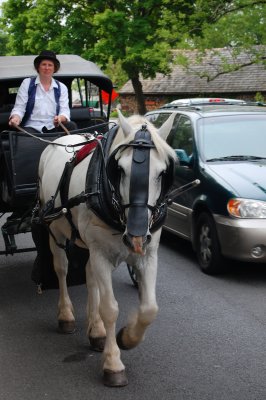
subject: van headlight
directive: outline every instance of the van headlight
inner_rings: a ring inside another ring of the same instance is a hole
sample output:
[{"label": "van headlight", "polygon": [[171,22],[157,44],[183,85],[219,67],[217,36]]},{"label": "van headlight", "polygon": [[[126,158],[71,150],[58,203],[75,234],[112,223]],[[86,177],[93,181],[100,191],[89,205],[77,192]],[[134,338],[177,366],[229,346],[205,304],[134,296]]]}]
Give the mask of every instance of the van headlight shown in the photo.
[{"label": "van headlight", "polygon": [[227,208],[230,215],[234,217],[241,218],[266,218],[266,202],[263,201],[247,199],[236,198],[234,199],[230,199],[227,204]]}]

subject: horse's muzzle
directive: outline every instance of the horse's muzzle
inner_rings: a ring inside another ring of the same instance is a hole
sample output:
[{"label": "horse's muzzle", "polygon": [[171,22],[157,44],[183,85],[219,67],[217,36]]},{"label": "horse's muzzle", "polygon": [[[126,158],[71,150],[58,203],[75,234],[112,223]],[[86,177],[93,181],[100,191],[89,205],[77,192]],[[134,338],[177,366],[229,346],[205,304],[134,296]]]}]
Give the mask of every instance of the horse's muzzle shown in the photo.
[{"label": "horse's muzzle", "polygon": [[150,243],[151,239],[151,235],[149,232],[147,235],[143,236],[133,236],[128,233],[124,233],[123,238],[123,243],[134,253],[139,254],[143,256],[146,252],[146,246]]}]

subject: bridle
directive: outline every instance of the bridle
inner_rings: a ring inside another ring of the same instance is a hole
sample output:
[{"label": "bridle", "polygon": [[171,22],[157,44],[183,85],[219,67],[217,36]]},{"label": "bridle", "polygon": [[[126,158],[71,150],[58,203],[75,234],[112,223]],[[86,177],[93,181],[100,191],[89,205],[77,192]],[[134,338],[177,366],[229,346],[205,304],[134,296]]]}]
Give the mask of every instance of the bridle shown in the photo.
[{"label": "bridle", "polygon": [[[159,197],[154,205],[148,204],[149,190],[150,151],[150,150],[156,148],[151,138],[151,135],[146,125],[142,125],[141,129],[136,132],[134,139],[128,143],[119,145],[111,154],[107,159],[106,168],[106,172],[111,186],[112,198],[112,203],[118,214],[121,224],[126,227],[132,236],[144,236],[149,231],[155,230],[162,226],[166,215],[167,205],[166,198],[169,190],[173,183],[174,171],[174,159],[169,160],[168,168],[164,173],[161,181],[162,189]],[[121,175],[120,176],[117,156],[118,152],[121,152],[130,147],[133,148],[132,157],[129,196],[129,204],[122,204],[122,200],[119,191]],[[151,211],[150,223],[148,220],[148,210]],[[129,209],[127,219],[126,216],[126,209]]]}]

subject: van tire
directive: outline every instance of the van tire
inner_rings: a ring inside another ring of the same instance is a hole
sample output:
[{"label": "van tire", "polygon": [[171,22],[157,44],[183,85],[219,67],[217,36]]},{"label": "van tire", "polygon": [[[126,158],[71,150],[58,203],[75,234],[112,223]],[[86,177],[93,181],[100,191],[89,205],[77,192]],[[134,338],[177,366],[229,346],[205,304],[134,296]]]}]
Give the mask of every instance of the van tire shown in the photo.
[{"label": "van tire", "polygon": [[214,275],[222,273],[225,269],[225,260],[221,253],[220,246],[216,229],[214,219],[210,214],[206,212],[202,212],[199,216],[196,222],[196,251],[197,257],[201,270],[205,273],[210,275]]}]

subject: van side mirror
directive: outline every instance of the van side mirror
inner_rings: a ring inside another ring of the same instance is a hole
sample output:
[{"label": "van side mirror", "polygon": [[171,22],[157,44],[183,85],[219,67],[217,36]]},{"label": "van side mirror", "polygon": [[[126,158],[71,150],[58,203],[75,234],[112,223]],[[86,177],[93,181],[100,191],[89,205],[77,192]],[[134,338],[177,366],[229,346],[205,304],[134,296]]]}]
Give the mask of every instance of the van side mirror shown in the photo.
[{"label": "van side mirror", "polygon": [[189,165],[191,161],[190,157],[189,157],[184,149],[175,149],[175,152],[179,160],[181,166],[182,165],[187,166]]}]

